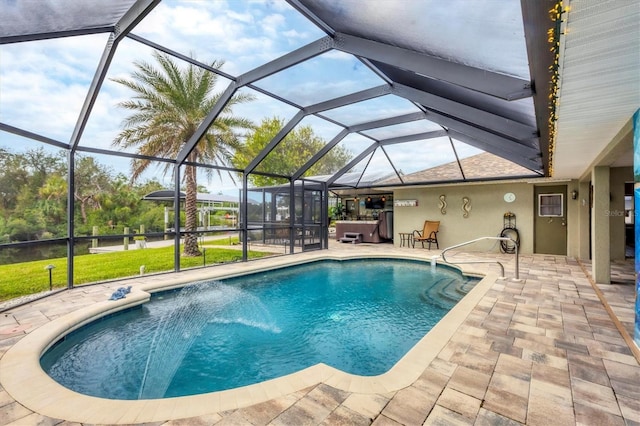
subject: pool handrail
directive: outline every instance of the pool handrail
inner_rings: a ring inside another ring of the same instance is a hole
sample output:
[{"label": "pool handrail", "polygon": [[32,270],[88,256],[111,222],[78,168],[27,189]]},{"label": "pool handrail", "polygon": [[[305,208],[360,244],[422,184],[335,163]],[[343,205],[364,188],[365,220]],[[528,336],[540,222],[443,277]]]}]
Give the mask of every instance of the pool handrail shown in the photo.
[{"label": "pool handrail", "polygon": [[472,261],[450,262],[446,259],[446,253],[450,250],[454,249],[474,243],[480,241],[485,240],[489,240],[510,241],[514,244],[515,250],[515,280],[520,282],[519,273],[519,249],[518,245],[516,241],[509,237],[481,237],[476,239],[468,241],[452,246],[446,248],[442,250],[441,255],[444,262],[449,263],[455,264],[466,263],[468,264],[473,263],[496,263],[500,266],[502,275],[500,279],[505,279],[505,272],[503,264],[497,260],[482,260]]}]

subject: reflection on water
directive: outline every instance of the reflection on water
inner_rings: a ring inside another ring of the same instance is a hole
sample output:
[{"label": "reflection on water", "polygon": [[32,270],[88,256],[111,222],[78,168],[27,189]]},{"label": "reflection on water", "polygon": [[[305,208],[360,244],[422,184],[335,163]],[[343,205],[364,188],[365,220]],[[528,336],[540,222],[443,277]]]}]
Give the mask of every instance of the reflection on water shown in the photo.
[{"label": "reflection on water", "polygon": [[[67,251],[66,244],[62,244],[58,243],[54,244],[43,244],[45,243],[33,246],[16,248],[17,247],[7,248],[0,248],[0,264],[9,264],[34,261],[67,257]],[[75,254],[89,254],[88,245],[83,251],[80,247],[76,247]]]},{"label": "reflection on water", "polygon": [[[0,264],[7,264],[63,258],[67,257],[67,249],[66,242],[44,242],[25,247],[0,247]],[[90,254],[91,240],[82,240],[75,243],[74,256]],[[104,247],[123,246],[123,238],[115,238],[113,239],[99,239],[99,247]],[[148,241],[159,241],[163,239],[159,237],[157,238],[149,238]],[[135,245],[135,243],[132,239],[129,244],[132,249]]]}]

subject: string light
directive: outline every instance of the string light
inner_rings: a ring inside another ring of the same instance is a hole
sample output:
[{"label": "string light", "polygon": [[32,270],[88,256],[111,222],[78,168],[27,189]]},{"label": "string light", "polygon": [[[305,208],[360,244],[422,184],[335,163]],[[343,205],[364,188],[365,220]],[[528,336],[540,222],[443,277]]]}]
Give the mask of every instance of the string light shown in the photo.
[{"label": "string light", "polygon": [[549,28],[547,32],[547,40],[550,45],[550,50],[553,54],[553,63],[549,66],[550,76],[549,83],[550,87],[548,100],[549,116],[548,120],[549,140],[549,145],[548,149],[549,157],[549,176],[553,176],[553,155],[555,150],[556,132],[556,123],[558,119],[559,91],[560,72],[559,68],[560,56],[560,39],[563,16],[570,9],[562,7],[562,2],[559,0],[553,8],[549,10],[549,18],[553,23],[553,27]]}]

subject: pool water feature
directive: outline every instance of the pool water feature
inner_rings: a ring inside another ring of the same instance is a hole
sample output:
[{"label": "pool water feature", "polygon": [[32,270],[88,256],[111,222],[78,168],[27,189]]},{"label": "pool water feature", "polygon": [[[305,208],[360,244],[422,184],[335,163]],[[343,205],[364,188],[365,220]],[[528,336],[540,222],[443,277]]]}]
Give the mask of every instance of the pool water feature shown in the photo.
[{"label": "pool water feature", "polygon": [[89,324],[67,336],[51,348],[41,359],[41,365],[56,381],[80,393],[112,399],[145,399],[197,394],[234,388],[282,376],[319,363],[324,363],[352,374],[371,376],[386,372],[437,323],[440,318],[478,281],[461,275],[454,269],[439,267],[434,274],[425,262],[392,260],[350,260],[317,262],[216,282],[205,282],[187,286],[181,290],[156,294],[149,303]]},{"label": "pool water feature", "polygon": [[196,339],[201,338],[207,324],[240,324],[247,327],[253,327],[267,331],[280,332],[270,319],[267,310],[257,297],[236,287],[214,282],[189,285],[180,290],[172,299],[173,301],[161,315],[154,332],[148,352],[139,393],[138,399],[163,398],[174,376]]}]

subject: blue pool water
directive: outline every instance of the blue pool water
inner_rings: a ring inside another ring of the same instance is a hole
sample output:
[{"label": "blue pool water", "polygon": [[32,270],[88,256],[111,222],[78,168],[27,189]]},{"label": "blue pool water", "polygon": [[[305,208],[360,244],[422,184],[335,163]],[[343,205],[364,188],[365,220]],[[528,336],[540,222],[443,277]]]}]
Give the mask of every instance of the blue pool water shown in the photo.
[{"label": "blue pool water", "polygon": [[63,385],[80,393],[112,399],[144,399],[190,395],[234,388],[289,374],[321,362],[349,373],[369,376],[385,373],[438,322],[459,299],[475,285],[477,279],[463,276],[453,269],[439,266],[435,272],[424,262],[394,260],[352,260],[319,262],[225,280],[199,283],[174,291],[154,295],[148,303],[91,323],[65,337],[42,356],[41,365],[50,376]]}]

